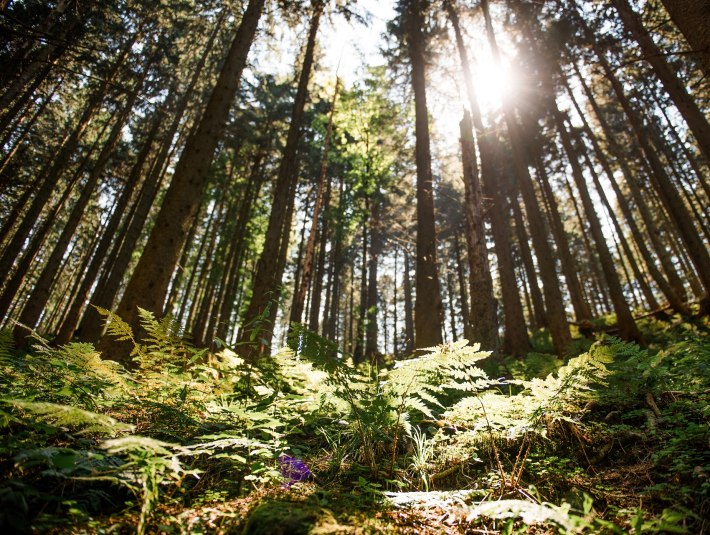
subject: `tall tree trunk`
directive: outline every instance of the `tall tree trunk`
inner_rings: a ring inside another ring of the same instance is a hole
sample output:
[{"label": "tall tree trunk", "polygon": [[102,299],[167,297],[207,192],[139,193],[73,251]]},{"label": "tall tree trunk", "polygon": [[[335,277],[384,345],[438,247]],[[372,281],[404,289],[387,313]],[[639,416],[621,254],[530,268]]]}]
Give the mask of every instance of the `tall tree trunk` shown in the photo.
[{"label": "tall tree trunk", "polygon": [[635,240],[641,250],[651,273],[670,302],[675,301],[680,310],[687,309],[683,302],[685,298],[685,287],[671,259],[666,246],[661,243],[660,233],[638,185],[637,178],[632,172],[628,165],[622,150],[615,137],[594,96],[575,62],[572,62],[575,73],[586,96],[603,131],[609,148],[621,170],[645,226],[647,235],[660,262],[670,287],[664,290],[658,280],[665,278],[659,273],[654,276],[655,262],[648,250],[647,255],[642,252],[646,248],[646,239],[639,230],[627,201],[627,196],[622,193],[616,180],[612,180],[613,172],[609,177],[621,208],[626,218],[632,232],[636,229]]},{"label": "tall tree trunk", "polygon": [[460,124],[464,186],[465,192],[466,237],[468,246],[469,276],[471,299],[470,321],[474,342],[479,342],[484,350],[498,351],[497,303],[493,294],[493,286],[487,251],[483,213],[483,195],[478,173],[473,135],[473,126],[469,112],[465,110],[463,119]]},{"label": "tall tree trunk", "polygon": [[337,78],[332,99],[325,136],[319,176],[317,184],[314,207],[311,219],[311,225],[304,253],[303,266],[298,290],[294,297],[291,312],[291,322],[300,322],[302,318],[306,294],[308,288],[311,282],[319,223],[323,206],[326,189],[330,186],[326,185],[328,161],[335,109],[340,80]]},{"label": "tall tree trunk", "polygon": [[536,328],[541,329],[547,326],[544,301],[540,288],[531,250],[528,242],[529,237],[517,198],[511,198],[510,202],[515,222],[515,228],[520,256],[529,286],[534,321]]},{"label": "tall tree trunk", "polygon": [[411,267],[410,254],[406,248],[404,251],[404,267],[403,280],[405,311],[405,332],[406,336],[405,345],[405,355],[411,355],[414,351],[414,311],[412,291],[412,286],[410,276]]},{"label": "tall tree trunk", "polygon": [[[566,316],[564,303],[558,280],[553,251],[547,239],[547,234],[537,200],[526,162],[523,140],[517,120],[509,103],[504,103],[504,114],[513,150],[513,157],[516,174],[530,224],[530,231],[543,282],[543,290],[545,297],[545,308],[547,322],[556,352],[560,355],[564,354],[572,341]],[[486,30],[491,50],[496,61],[500,64],[500,56],[488,6],[488,0],[482,0],[481,4],[485,20]]]},{"label": "tall tree trunk", "polygon": [[[137,157],[129,176],[103,233],[101,238],[97,244],[93,257],[83,273],[82,281],[68,310],[63,319],[54,342],[59,345],[68,343],[72,339],[91,289],[95,282],[105,258],[122,220],[125,210],[133,196],[140,182],[140,178],[158,132],[161,122],[163,109],[159,108],[155,113],[151,127],[143,142],[143,146]],[[171,100],[169,95],[167,101]]]},{"label": "tall tree trunk", "polygon": [[[115,146],[119,138],[138,97],[141,92],[144,82],[151,67],[157,59],[157,55],[153,54],[129,95],[128,99],[115,121],[108,138],[104,141],[102,149],[89,173],[87,180],[58,239],[54,245],[52,252],[34,287],[27,304],[23,309],[19,318],[20,323],[32,329],[40,318],[50,296],[50,291],[53,283],[60,273],[59,267],[69,245],[80,223],[85,210],[114,151]],[[14,337],[17,347],[24,347],[25,339],[31,332],[19,324],[14,331]]]},{"label": "tall tree trunk", "polygon": [[[600,146],[566,79],[564,79],[568,94],[582,120],[583,128],[593,147],[599,161],[615,194],[620,209],[624,217],[646,267],[650,275],[675,311],[684,314],[688,314],[688,308],[683,301],[684,293],[679,296],[674,289],[658,269],[634,216],[633,215],[625,195],[622,193],[606,155]],[[624,176],[631,173],[622,168]],[[682,290],[682,282],[678,279]],[[595,101],[592,106],[597,106]],[[603,126],[603,131],[608,131]],[[605,121],[602,116],[601,121]]]},{"label": "tall tree trunk", "polygon": [[541,187],[549,216],[550,225],[555,241],[567,287],[575,314],[575,318],[578,323],[589,321],[592,319],[591,311],[583,295],[582,288],[578,275],[579,268],[571,252],[568,238],[560,214],[556,197],[549,181],[548,175],[539,153],[536,157],[536,166]]},{"label": "tall tree trunk", "polygon": [[558,108],[553,96],[549,103],[551,112],[570,164],[572,168],[572,172],[577,188],[595,244],[617,319],[620,337],[625,340],[634,341],[643,344],[643,339],[637,327],[625,298],[622,287],[606,242],[598,216],[588,190],[581,166],[580,166],[576,149],[573,145],[568,131],[565,124],[565,118]]},{"label": "tall tree trunk", "polygon": [[455,233],[452,239],[457,271],[457,278],[461,303],[461,312],[463,324],[463,330],[464,338],[470,341],[474,341],[474,335],[471,326],[471,317],[468,296],[468,291],[465,279],[465,272],[461,252],[461,248],[458,233]]},{"label": "tall tree trunk", "polygon": [[[152,231],[138,264],[127,286],[117,312],[140,335],[138,319],[138,306],[157,314],[161,314],[169,284],[192,221],[195,217],[217,145],[225,126],[257,28],[266,0],[250,0],[229,50],[226,59],[197,128],[185,146]],[[106,357],[127,363],[132,347],[127,343],[104,339],[100,345]]]},{"label": "tall tree trunk", "polygon": [[[477,99],[466,48],[464,43],[457,11],[453,1],[446,2],[445,7],[455,33],[456,43],[465,83],[481,164],[481,178],[486,196],[492,199],[492,205],[488,211],[491,219],[491,226],[495,249],[498,260],[502,292],[505,327],[503,349],[505,353],[519,356],[525,354],[530,346],[521,302],[515,281],[514,264],[510,244],[510,227],[504,211],[504,201],[499,188],[498,172],[495,167],[496,154],[490,133],[484,127],[480,108]],[[469,333],[466,338],[472,339]]]},{"label": "tall tree trunk", "polygon": [[370,242],[368,262],[368,277],[366,311],[365,346],[365,358],[372,364],[376,363],[377,355],[378,325],[377,316],[379,309],[379,298],[377,282],[378,266],[378,262],[382,247],[381,222],[380,218],[381,200],[376,197],[371,202],[371,214],[369,219],[370,235]]},{"label": "tall tree trunk", "polygon": [[270,215],[263,248],[257,264],[251,300],[245,314],[245,326],[241,333],[242,351],[245,357],[253,359],[262,354],[268,353],[273,332],[273,323],[278,305],[278,293],[282,280],[283,270],[281,258],[287,256],[281,242],[288,241],[291,227],[290,204],[297,180],[297,152],[302,119],[305,107],[319,24],[325,5],[324,0],[313,0],[310,25],[304,58],[293,108],[286,143],[276,181]]},{"label": "tall tree trunk", "polygon": [[428,111],[426,99],[426,69],[425,54],[426,40],[423,29],[424,25],[424,2],[420,0],[408,0],[404,17],[408,55],[410,60],[412,85],[415,103],[415,127],[416,147],[415,152],[417,172],[417,245],[416,268],[415,335],[415,347],[428,347],[442,343],[443,306],[441,298],[436,256],[436,239],[435,218],[429,132]]},{"label": "tall tree trunk", "polygon": [[362,240],[362,257],[360,273],[360,291],[356,335],[357,337],[354,344],[353,357],[354,364],[358,364],[364,361],[365,353],[365,345],[364,341],[367,319],[367,295],[368,283],[367,274],[369,241],[369,210],[366,219],[363,223]]},{"label": "tall tree trunk", "polygon": [[641,19],[631,6],[627,0],[612,0],[626,29],[638,43],[646,61],[648,61],[681,114],[695,137],[701,151],[704,155],[707,163],[710,163],[710,124],[692,96],[688,92],[686,87],[667,62],[662,52],[644,27]]},{"label": "tall tree trunk", "polygon": [[[323,282],[326,274],[325,269],[326,249],[330,233],[329,224],[329,218],[324,215],[321,226],[319,240],[318,251],[318,255],[315,268],[315,276],[313,280],[311,294],[311,302],[309,308],[309,329],[314,332],[319,332],[321,304],[321,296],[323,289]],[[327,208],[330,202],[330,183],[328,183],[324,203]]]},{"label": "tall tree trunk", "polygon": [[[580,15],[577,18],[585,32],[587,40],[593,48],[601,66],[629,120],[637,141],[647,159],[652,171],[653,182],[668,212],[686,247],[688,253],[694,263],[705,289],[706,294],[702,300],[702,308],[705,313],[710,312],[710,254],[696,230],[691,217],[676,188],[669,178],[658,156],[653,149],[649,136],[642,123],[638,114],[626,97],[623,88],[603,54],[600,50],[591,31],[582,20]],[[710,135],[706,141],[710,142]]]},{"label": "tall tree trunk", "polygon": [[707,22],[710,18],[710,5],[704,0],[661,0],[664,6],[673,21],[683,34],[693,50],[699,57],[706,76],[710,76],[710,27]]},{"label": "tall tree trunk", "polygon": [[[122,49],[107,75],[92,93],[79,119],[73,129],[63,140],[58,150],[56,157],[48,167],[45,175],[43,171],[40,185],[31,204],[0,259],[0,277],[7,277],[18,254],[43,211],[47,208],[52,195],[55,191],[60,178],[78,147],[82,135],[86,130],[104,98],[110,85],[129,54],[130,50],[136,39],[135,33],[133,38],[128,40]],[[54,206],[50,206],[46,218],[53,219],[62,207],[62,203],[58,202]]]},{"label": "tall tree trunk", "polygon": [[239,272],[241,272],[245,254],[245,239],[247,235],[248,223],[252,217],[255,202],[265,179],[265,174],[263,170],[263,164],[268,147],[264,145],[257,148],[251,168],[250,174],[238,214],[230,253],[232,257],[228,265],[228,277],[219,315],[219,322],[216,333],[217,338],[224,340],[227,336],[229,322],[234,311],[238,277]]}]

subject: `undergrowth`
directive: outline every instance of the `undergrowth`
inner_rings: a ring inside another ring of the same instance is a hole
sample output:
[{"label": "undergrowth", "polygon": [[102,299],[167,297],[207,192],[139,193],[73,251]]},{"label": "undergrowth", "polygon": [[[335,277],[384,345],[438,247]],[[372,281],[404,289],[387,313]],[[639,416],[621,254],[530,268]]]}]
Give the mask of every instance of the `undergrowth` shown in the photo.
[{"label": "undergrowth", "polygon": [[57,348],[37,337],[30,353],[15,352],[9,332],[0,334],[0,527],[4,532],[89,531],[276,533],[274,525],[286,533],[349,533],[359,525],[367,532],[454,533],[482,530],[504,533],[701,533],[710,514],[710,408],[710,343],[703,331],[678,321],[670,328],[647,322],[648,338],[663,344],[646,349],[605,336],[593,343],[578,342],[579,355],[563,360],[545,353],[531,353],[525,361],[509,359],[492,365],[487,353],[465,341],[421,350],[416,355],[387,366],[353,366],[350,358],[329,341],[295,325],[286,349],[251,363],[239,358],[239,347],[210,354],[185,342],[174,321],[140,311],[146,338],[137,342],[126,323],[105,310],[111,335],[133,343],[134,367],[128,370],[98,354],[90,344],[74,343]]}]

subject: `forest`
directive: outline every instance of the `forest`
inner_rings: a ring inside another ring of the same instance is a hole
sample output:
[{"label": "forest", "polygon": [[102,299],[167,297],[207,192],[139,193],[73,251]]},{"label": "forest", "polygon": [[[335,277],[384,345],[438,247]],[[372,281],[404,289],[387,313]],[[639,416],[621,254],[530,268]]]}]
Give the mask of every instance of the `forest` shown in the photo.
[{"label": "forest", "polygon": [[710,3],[697,0],[0,0],[0,531],[4,533],[435,534],[710,533],[710,47]]}]

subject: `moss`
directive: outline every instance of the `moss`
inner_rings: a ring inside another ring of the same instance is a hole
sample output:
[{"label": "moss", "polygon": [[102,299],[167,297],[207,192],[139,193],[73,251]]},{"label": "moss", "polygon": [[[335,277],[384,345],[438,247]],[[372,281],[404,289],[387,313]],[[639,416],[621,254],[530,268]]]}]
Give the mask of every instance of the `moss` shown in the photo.
[{"label": "moss", "polygon": [[320,508],[303,503],[283,501],[272,501],[261,504],[250,513],[243,531],[244,535],[306,535],[312,532],[319,520],[326,513]]}]

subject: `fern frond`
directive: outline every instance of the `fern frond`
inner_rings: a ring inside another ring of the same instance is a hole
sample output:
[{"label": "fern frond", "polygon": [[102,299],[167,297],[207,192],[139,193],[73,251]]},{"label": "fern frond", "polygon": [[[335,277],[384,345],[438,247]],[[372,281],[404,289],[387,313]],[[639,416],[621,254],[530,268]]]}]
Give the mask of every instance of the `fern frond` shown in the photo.
[{"label": "fern frond", "polygon": [[134,426],[120,422],[109,416],[96,413],[70,406],[44,402],[36,402],[14,399],[4,402],[27,413],[37,416],[54,425],[72,428],[81,428],[81,433],[93,433],[107,435],[116,435],[123,432],[130,432]]},{"label": "fern frond", "polygon": [[132,330],[129,324],[113,312],[104,308],[93,305],[96,309],[98,313],[106,318],[106,333],[110,336],[114,337],[117,341],[131,341],[135,343]]},{"label": "fern frond", "polygon": [[6,364],[11,358],[13,353],[14,347],[14,341],[11,329],[2,329],[0,332],[0,364]]}]

